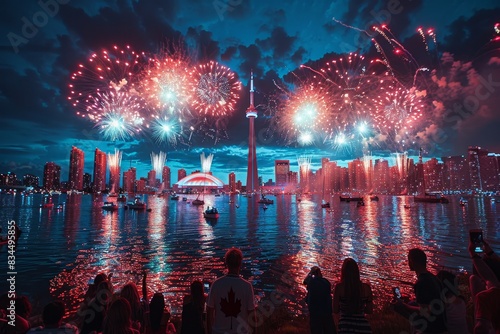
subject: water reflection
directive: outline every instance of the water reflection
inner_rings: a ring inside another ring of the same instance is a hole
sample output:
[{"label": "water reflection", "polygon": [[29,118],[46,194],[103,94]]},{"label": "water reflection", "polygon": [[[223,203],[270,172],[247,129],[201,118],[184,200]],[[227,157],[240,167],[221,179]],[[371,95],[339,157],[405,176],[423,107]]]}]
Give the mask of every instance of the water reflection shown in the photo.
[{"label": "water reflection", "polygon": [[421,247],[428,253],[430,266],[435,270],[444,267],[469,270],[471,264],[467,254],[468,229],[478,227],[483,228],[485,236],[498,251],[500,244],[499,205],[486,198],[478,197],[470,198],[466,206],[460,206],[454,197],[449,205],[414,203],[411,197],[380,196],[380,201],[365,201],[365,206],[357,207],[355,202],[345,204],[333,196],[330,209],[322,209],[320,195],[302,196],[300,203],[294,196],[278,195],[265,211],[255,198],[235,196],[205,196],[205,205],[216,206],[222,215],[214,223],[203,218],[203,207],[196,207],[185,201],[173,201],[166,197],[148,196],[146,200],[150,211],[125,210],[121,202],[117,211],[109,212],[101,209],[103,201],[114,200],[104,196],[74,195],[54,196],[54,203],[64,203],[64,210],[41,209],[42,198],[38,194],[27,198],[16,196],[0,196],[0,217],[4,222],[13,218],[23,230],[18,249],[19,291],[36,300],[46,301],[53,297],[64,299],[70,310],[76,310],[90,279],[100,272],[113,273],[113,280],[116,290],[131,280],[140,285],[143,270],[148,271],[148,289],[150,296],[155,292],[164,292],[173,313],[181,311],[182,295],[188,292],[190,282],[196,279],[211,281],[224,273],[223,255],[228,247],[239,246],[245,255],[242,275],[252,281],[258,299],[267,299],[272,292],[283,291],[288,294],[287,305],[299,314],[305,309],[303,279],[312,265],[319,265],[327,278],[333,283],[339,279],[343,258],[352,257],[358,261],[363,277],[371,282],[378,305],[390,298],[392,286],[399,285],[405,293],[410,293],[410,283],[416,279],[408,269],[406,254],[410,248]]}]

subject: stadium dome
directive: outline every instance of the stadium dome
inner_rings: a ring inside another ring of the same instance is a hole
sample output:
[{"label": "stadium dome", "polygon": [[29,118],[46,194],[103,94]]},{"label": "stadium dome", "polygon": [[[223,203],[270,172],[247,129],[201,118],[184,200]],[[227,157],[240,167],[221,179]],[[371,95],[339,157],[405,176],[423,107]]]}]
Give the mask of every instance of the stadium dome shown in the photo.
[{"label": "stadium dome", "polygon": [[175,184],[180,188],[193,188],[197,187],[214,188],[223,188],[224,184],[221,180],[211,174],[199,172],[188,175]]}]

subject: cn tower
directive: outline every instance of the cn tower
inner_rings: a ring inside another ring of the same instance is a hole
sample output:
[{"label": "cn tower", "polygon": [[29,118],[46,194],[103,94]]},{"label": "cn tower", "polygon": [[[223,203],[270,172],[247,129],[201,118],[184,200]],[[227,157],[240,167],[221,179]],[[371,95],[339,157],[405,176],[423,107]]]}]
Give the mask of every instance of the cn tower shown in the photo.
[{"label": "cn tower", "polygon": [[251,72],[250,93],[250,105],[246,111],[246,116],[249,120],[249,138],[248,157],[247,180],[246,185],[247,193],[252,193],[258,190],[259,186],[257,169],[256,146],[255,137],[254,122],[258,115],[255,107],[254,106],[254,95],[253,76],[253,72]]}]

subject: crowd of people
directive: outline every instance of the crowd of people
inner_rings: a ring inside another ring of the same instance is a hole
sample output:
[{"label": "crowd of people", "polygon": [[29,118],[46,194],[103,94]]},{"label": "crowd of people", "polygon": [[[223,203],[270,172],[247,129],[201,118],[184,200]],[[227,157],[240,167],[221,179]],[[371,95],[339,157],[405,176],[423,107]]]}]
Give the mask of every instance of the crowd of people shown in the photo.
[{"label": "crowd of people", "polygon": [[[11,319],[9,311],[13,299],[7,294],[0,296],[0,333],[11,333],[152,334],[170,334],[177,333],[175,326],[170,321],[170,314],[165,309],[164,294],[156,292],[149,301],[147,285],[147,273],[143,272],[142,281],[142,299],[135,283],[127,283],[117,293],[112,283],[112,275],[98,274],[89,286],[77,315],[78,321],[74,324],[63,323],[66,308],[61,301],[50,302],[43,309],[40,324],[30,323],[31,304],[27,298],[22,296],[15,297],[15,320]],[[190,286],[190,294],[184,296],[180,334],[191,334],[257,333],[254,294],[252,284],[240,276],[243,257],[241,250],[233,247],[226,252],[224,259],[227,273],[213,282],[207,297],[202,281],[193,281]],[[466,314],[466,301],[459,291],[456,276],[447,270],[434,274],[427,269],[427,256],[423,250],[415,248],[408,251],[408,268],[415,273],[414,296],[407,298],[396,293],[391,305],[393,311],[407,319],[413,333],[445,333],[456,334],[469,333]],[[365,315],[373,312],[374,302],[370,284],[361,280],[360,268],[354,259],[348,257],[343,261],[339,281],[334,286],[324,277],[319,267],[313,266],[303,282],[307,289],[306,301],[309,312],[310,333],[372,333],[370,323]],[[475,310],[473,334],[500,334],[500,259],[484,241],[480,251],[471,242],[469,249],[473,265],[473,273],[470,277],[470,289]]]}]

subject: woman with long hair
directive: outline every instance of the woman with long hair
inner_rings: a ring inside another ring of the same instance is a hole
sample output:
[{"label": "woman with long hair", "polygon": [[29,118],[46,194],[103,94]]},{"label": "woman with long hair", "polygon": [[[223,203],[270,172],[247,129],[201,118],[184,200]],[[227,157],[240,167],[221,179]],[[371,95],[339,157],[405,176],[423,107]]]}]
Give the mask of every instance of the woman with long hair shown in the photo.
[{"label": "woman with long hair", "polygon": [[129,302],[131,309],[131,317],[134,327],[138,329],[143,332],[145,325],[145,315],[148,311],[148,307],[146,303],[141,302],[137,286],[135,283],[131,282],[124,285],[119,295],[124,298]]},{"label": "woman with long hair", "polygon": [[206,298],[205,297],[203,283],[200,281],[196,280],[191,283],[190,290],[191,294],[186,296],[185,295],[182,316],[181,334],[204,334],[205,330],[203,320],[204,307]]},{"label": "woman with long hair", "polygon": [[335,285],[333,299],[333,311],[336,316],[341,315],[338,324],[339,333],[372,333],[371,328],[365,315],[373,312],[373,297],[371,288],[369,284],[361,282],[359,268],[355,260],[351,258],[346,258],[343,263],[341,271],[341,277],[340,282]]},{"label": "woman with long hair", "polygon": [[129,303],[124,297],[119,297],[110,304],[106,317],[104,320],[104,322],[102,334],[139,334],[139,331],[132,327],[131,312],[131,308]]}]

